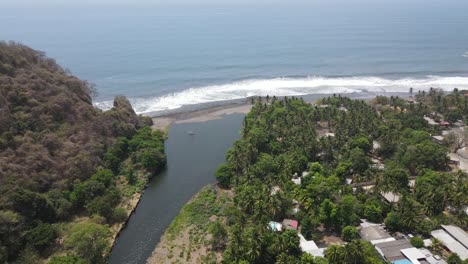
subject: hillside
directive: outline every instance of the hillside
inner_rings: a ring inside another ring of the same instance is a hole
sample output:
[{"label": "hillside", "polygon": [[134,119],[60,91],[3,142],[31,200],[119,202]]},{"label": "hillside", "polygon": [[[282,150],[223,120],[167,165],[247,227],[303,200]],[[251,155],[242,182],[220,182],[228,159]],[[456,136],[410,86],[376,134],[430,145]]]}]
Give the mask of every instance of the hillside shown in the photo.
[{"label": "hillside", "polygon": [[[160,170],[166,164],[163,146],[164,135],[159,132],[153,132],[147,127],[153,124],[151,119],[137,116],[126,98],[117,97],[111,110],[103,112],[92,105],[93,86],[72,75],[43,53],[34,50],[21,44],[0,42],[0,194],[0,263],[16,261],[22,263],[45,258],[64,248],[63,237],[72,234],[62,233],[63,223],[78,222],[77,217],[99,216],[99,224],[106,228],[126,219],[127,210],[122,209],[115,213],[115,208],[141,190],[149,177]],[[79,249],[69,245],[67,255],[80,255]],[[100,253],[99,260],[109,247],[108,242]]]}]

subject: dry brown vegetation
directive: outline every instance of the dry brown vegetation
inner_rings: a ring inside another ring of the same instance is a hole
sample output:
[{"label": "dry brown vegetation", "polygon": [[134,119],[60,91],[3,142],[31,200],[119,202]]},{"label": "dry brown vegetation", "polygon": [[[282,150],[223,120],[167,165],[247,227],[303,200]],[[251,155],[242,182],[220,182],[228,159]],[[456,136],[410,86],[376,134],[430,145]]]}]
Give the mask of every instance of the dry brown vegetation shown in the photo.
[{"label": "dry brown vegetation", "polygon": [[[48,58],[42,53],[21,44],[0,42],[0,225],[0,262],[11,261],[22,255],[24,260],[36,258],[25,253],[32,243],[27,235],[28,230],[35,228],[38,235],[35,239],[35,252],[48,255],[46,251],[41,249],[48,245],[42,241],[49,241],[56,236],[47,224],[59,221],[67,221],[70,217],[70,193],[76,185],[89,179],[103,164],[104,155],[118,138],[132,138],[142,126],[151,125],[153,120],[136,115],[129,102],[125,97],[117,97],[111,110],[104,112],[94,107],[92,103],[93,88],[88,83],[77,78],[62,68],[52,59]],[[80,213],[76,207],[74,213]]]},{"label": "dry brown vegetation", "polygon": [[113,110],[104,113],[93,106],[91,99],[92,88],[85,82],[69,74],[51,59],[45,57],[43,53],[35,51],[23,45],[14,43],[0,43],[0,190],[2,194],[10,192],[19,185],[35,191],[43,192],[51,188],[63,188],[75,179],[88,178],[94,171],[107,147],[112,143],[115,137],[133,134],[142,123],[125,98],[116,98]]}]

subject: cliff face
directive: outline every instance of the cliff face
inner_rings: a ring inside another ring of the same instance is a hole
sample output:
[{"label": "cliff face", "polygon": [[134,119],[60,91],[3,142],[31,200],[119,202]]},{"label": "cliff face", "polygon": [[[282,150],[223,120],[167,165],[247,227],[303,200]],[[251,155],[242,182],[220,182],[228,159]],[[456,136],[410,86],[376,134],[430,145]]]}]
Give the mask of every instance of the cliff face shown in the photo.
[{"label": "cliff face", "polygon": [[131,136],[143,123],[133,110],[127,99],[123,97],[116,98],[113,109],[103,112],[92,105],[92,97],[93,89],[85,82],[73,76],[56,64],[54,60],[47,57],[42,53],[20,44],[12,43],[0,43],[0,191],[3,195],[0,199],[0,210],[8,205],[8,194],[15,191],[18,186],[37,192],[45,192],[51,189],[64,189],[76,179],[84,179],[89,177],[101,162],[103,154],[117,136]]}]

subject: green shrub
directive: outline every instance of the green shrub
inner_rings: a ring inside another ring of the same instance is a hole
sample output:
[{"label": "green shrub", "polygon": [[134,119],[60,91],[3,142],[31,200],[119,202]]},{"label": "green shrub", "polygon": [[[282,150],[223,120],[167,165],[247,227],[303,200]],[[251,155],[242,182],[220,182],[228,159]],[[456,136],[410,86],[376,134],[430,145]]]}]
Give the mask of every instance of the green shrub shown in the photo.
[{"label": "green shrub", "polygon": [[352,226],[347,226],[342,229],[342,231],[341,236],[343,240],[349,242],[359,237],[358,231],[356,227]]},{"label": "green shrub", "polygon": [[422,238],[418,236],[414,236],[416,237],[412,237],[410,240],[411,245],[412,245],[417,248],[420,248],[424,246],[424,242]]},{"label": "green shrub", "polygon": [[212,236],[211,244],[214,249],[223,249],[225,246],[227,242],[227,236],[228,234],[225,228],[222,223],[218,220],[209,225],[208,230],[208,231]]},{"label": "green shrub", "polygon": [[461,260],[461,259],[457,253],[452,253],[447,259],[447,264],[464,264],[468,263],[468,262],[466,259],[465,261]]},{"label": "green shrub", "polygon": [[387,214],[387,216],[384,221],[386,227],[391,231],[398,231],[401,227],[401,223],[398,214],[394,212],[391,212]]},{"label": "green shrub", "polygon": [[65,242],[65,246],[76,253],[76,255],[84,259],[90,263],[104,263],[105,261],[103,254],[107,251],[109,247],[109,243],[108,239],[111,235],[110,229],[106,226],[93,223],[79,223],[72,228],[69,236]]},{"label": "green shrub", "polygon": [[12,195],[10,199],[14,209],[30,220],[41,220],[45,222],[49,222],[54,220],[56,216],[56,213],[53,207],[45,195],[34,192],[24,189],[19,189]]},{"label": "green shrub", "polygon": [[52,225],[46,223],[42,223],[25,233],[25,237],[28,244],[40,252],[42,251],[52,244],[57,236],[57,233],[55,229]]},{"label": "green shrub", "polygon": [[228,188],[230,187],[233,175],[232,169],[229,165],[225,164],[223,164],[219,166],[215,173],[215,175],[219,185],[224,188]]},{"label": "green shrub", "polygon": [[154,148],[146,148],[148,149],[141,150],[137,155],[137,162],[141,163],[144,169],[153,174],[157,173],[158,172],[162,169],[165,164],[165,157],[158,149]]},{"label": "green shrub", "polygon": [[99,169],[93,176],[92,174],[91,180],[95,180],[105,185],[103,186],[109,187],[113,182],[113,174],[111,170],[105,169]]},{"label": "green shrub", "polygon": [[95,198],[89,203],[85,206],[89,213],[92,214],[98,214],[104,217],[109,220],[111,220],[113,213],[113,209],[115,205],[119,202],[121,198],[119,190],[115,188],[108,190],[106,194]]},{"label": "green shrub", "polygon": [[73,204],[76,208],[80,208],[87,203],[92,200],[96,197],[101,196],[105,191],[105,185],[97,180],[88,180],[81,183],[75,184],[73,190],[70,194],[70,199]]},{"label": "green shrub", "polygon": [[113,210],[112,220],[115,222],[123,222],[128,218],[127,213],[125,209],[121,207],[118,207]]}]

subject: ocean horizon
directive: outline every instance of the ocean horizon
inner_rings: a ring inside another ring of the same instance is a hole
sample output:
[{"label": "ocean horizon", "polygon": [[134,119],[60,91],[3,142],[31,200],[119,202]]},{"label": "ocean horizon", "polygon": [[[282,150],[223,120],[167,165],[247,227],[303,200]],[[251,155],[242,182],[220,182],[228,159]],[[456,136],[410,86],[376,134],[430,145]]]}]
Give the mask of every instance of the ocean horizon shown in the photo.
[{"label": "ocean horizon", "polygon": [[111,108],[113,96],[124,95],[130,99],[137,113],[162,113],[183,107],[203,104],[228,102],[254,96],[298,96],[318,94],[342,94],[366,92],[384,93],[389,92],[407,92],[411,86],[416,91],[433,87],[448,90],[455,88],[468,89],[468,17],[464,12],[468,4],[461,1],[436,2],[398,1],[397,3],[373,2],[362,5],[354,3],[342,3],[290,5],[239,5],[227,7],[212,7],[152,6],[147,8],[102,6],[91,8],[75,8],[45,7],[41,9],[23,8],[4,8],[0,10],[0,40],[20,42],[45,52],[77,76],[95,85],[98,94],[94,101],[96,106],[103,109]]}]

